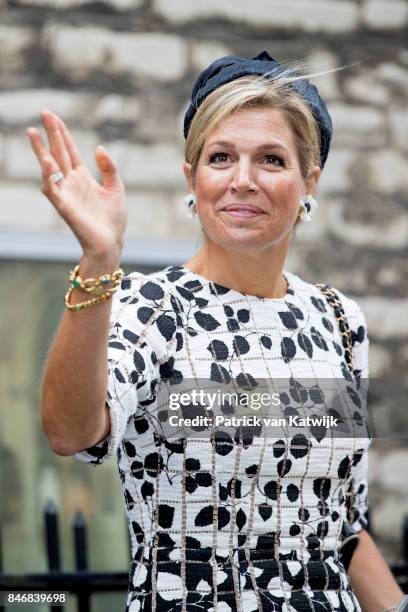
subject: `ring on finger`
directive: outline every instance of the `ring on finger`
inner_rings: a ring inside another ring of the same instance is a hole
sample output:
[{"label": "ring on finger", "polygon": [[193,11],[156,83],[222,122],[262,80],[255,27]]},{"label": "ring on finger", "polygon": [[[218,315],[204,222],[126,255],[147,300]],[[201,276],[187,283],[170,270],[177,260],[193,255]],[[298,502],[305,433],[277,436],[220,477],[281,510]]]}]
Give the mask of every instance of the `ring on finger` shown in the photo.
[{"label": "ring on finger", "polygon": [[56,183],[64,178],[64,174],[60,171],[53,173],[51,176],[50,174],[49,180],[54,183]]}]

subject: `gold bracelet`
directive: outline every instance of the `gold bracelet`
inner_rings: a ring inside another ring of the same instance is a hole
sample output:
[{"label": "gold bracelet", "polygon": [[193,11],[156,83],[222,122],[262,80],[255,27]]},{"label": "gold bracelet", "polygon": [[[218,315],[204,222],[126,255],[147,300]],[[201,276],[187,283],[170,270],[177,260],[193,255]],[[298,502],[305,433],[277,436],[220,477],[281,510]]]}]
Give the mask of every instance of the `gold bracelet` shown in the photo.
[{"label": "gold bracelet", "polygon": [[[117,288],[124,275],[123,269],[119,268],[111,274],[102,274],[98,279],[90,278],[82,280],[79,274],[79,264],[74,269],[70,271],[69,279],[73,288],[79,288],[94,295],[102,295],[112,288]],[[109,283],[113,283],[113,287],[108,288]]]},{"label": "gold bracelet", "polygon": [[65,296],[65,305],[69,310],[74,311],[78,311],[89,307],[106,301],[111,298],[113,294],[116,290],[116,288],[112,288],[104,293],[87,301],[74,304],[70,304],[69,301],[72,291],[76,288],[72,285],[68,290]]},{"label": "gold bracelet", "polygon": [[[106,301],[112,297],[113,293],[117,290],[124,275],[123,269],[119,268],[112,274],[102,274],[98,279],[90,278],[82,280],[79,274],[79,264],[74,269],[70,271],[69,278],[71,284],[64,298],[65,306],[72,311],[78,311]],[[89,300],[75,304],[70,304],[69,300],[72,293],[75,288],[80,288],[87,292],[97,296]],[[112,287],[107,288],[108,283],[113,283]]]}]

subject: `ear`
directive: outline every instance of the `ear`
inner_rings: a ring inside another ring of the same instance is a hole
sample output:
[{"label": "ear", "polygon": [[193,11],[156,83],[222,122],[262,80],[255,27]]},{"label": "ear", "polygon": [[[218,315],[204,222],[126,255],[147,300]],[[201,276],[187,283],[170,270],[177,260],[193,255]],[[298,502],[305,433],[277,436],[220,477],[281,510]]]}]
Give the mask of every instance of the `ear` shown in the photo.
[{"label": "ear", "polygon": [[184,174],[190,191],[194,192],[194,177],[191,164],[187,162],[184,162],[183,167]]},{"label": "ear", "polygon": [[321,168],[316,164],[310,171],[305,181],[305,194],[313,195],[316,193],[317,185],[321,175]]}]

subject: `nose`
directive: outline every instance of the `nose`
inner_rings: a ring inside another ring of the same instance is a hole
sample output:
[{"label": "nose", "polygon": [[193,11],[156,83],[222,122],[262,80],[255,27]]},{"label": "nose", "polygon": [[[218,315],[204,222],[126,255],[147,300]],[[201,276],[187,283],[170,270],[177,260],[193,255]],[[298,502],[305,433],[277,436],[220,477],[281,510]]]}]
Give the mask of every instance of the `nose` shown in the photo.
[{"label": "nose", "polygon": [[249,191],[254,192],[258,190],[257,185],[255,181],[255,170],[252,168],[250,160],[246,159],[240,159],[235,166],[233,175],[230,183],[230,187],[232,191],[237,192],[245,192]]}]

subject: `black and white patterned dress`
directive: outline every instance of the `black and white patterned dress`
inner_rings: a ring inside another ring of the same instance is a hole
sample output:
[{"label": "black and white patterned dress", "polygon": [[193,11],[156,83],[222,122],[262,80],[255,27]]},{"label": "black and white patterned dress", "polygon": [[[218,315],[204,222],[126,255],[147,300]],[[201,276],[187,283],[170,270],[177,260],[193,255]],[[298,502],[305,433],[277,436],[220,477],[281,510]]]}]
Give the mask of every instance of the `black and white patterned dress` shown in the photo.
[{"label": "black and white patterned dress", "polygon": [[[289,288],[284,298],[260,298],[223,287],[179,265],[148,275],[133,273],[124,278],[113,299],[108,357],[109,361],[108,403],[111,414],[111,434],[106,440],[74,456],[97,466],[116,453],[132,542],[127,611],[276,611],[361,611],[338,555],[339,538],[343,520],[347,516],[356,530],[367,527],[367,458],[368,438],[320,438],[276,439],[253,436],[249,441],[241,436],[220,441],[215,436],[168,440],[160,435],[158,391],[163,380],[173,376],[191,379],[239,379],[243,374],[258,378],[341,378],[348,377],[336,317],[318,288],[284,270]],[[364,316],[356,303],[339,292],[352,331],[354,366],[367,378],[368,341]]]}]

